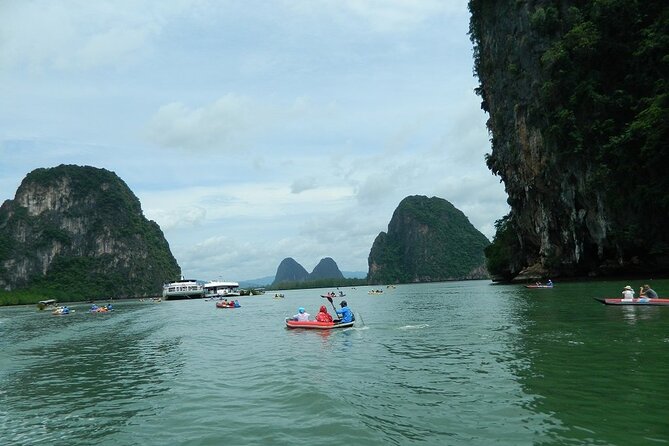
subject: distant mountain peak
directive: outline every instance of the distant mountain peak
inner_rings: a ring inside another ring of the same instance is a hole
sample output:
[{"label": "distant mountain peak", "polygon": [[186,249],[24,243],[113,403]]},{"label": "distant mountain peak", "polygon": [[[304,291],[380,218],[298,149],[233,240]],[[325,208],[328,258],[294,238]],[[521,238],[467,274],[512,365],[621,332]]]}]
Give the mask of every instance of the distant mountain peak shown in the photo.
[{"label": "distant mountain peak", "polygon": [[283,260],[279,265],[274,281],[272,285],[276,285],[285,282],[300,282],[324,279],[343,279],[344,277],[333,258],[328,257],[321,259],[310,275],[305,268],[292,258],[288,257]]}]

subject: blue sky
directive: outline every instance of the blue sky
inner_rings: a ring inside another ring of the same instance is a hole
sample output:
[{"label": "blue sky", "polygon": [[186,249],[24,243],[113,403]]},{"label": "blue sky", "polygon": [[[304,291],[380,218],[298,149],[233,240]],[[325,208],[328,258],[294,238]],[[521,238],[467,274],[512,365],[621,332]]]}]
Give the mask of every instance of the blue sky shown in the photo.
[{"label": "blue sky", "polygon": [[469,19],[467,1],[403,0],[208,1],[204,0],[136,1],[17,1],[0,1],[0,200],[11,199],[24,176],[35,168],[67,164],[90,165],[111,170],[124,180],[139,198],[145,215],[160,225],[185,276],[203,279],[243,280],[272,275],[283,258],[292,257],[310,271],[323,257],[332,257],[343,271],[366,271],[369,250],[378,233],[387,229],[392,213],[402,199],[410,194],[444,197],[467,215],[474,226],[491,239],[494,221],[508,212],[503,185],[485,168],[484,155],[491,149],[473,73],[472,46],[467,34]]}]

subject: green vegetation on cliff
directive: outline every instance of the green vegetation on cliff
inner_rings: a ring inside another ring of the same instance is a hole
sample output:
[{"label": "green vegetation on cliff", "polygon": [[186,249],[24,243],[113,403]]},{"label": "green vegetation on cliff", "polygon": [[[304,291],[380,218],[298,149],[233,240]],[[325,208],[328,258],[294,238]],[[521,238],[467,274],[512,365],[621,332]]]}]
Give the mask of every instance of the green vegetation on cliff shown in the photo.
[{"label": "green vegetation on cliff", "polygon": [[663,172],[669,161],[669,2],[663,0],[530,1],[498,2],[470,0],[470,34],[474,47],[475,71],[482,83],[478,89],[484,110],[490,114],[488,126],[492,136],[492,152],[487,158],[487,166],[504,181],[512,211],[498,228],[516,235],[499,232],[487,254],[491,274],[514,276],[530,265],[548,273],[568,275],[669,270],[669,236],[663,222],[669,214],[669,177]]},{"label": "green vegetation on cliff", "polygon": [[465,215],[446,200],[437,197],[411,196],[402,200],[395,211],[388,226],[388,232],[381,232],[374,242],[368,258],[369,268],[368,280],[371,284],[392,283],[432,282],[437,281],[482,278],[488,277],[484,267],[484,249],[489,243],[485,236],[473,227]]},{"label": "green vegetation on cliff", "polygon": [[18,189],[14,200],[7,200],[0,209],[0,284],[5,291],[0,297],[3,301],[12,302],[11,294],[63,300],[80,300],[93,298],[159,295],[163,281],[180,275],[180,270],[158,225],[144,217],[139,200],[122,180],[112,172],[87,166],[62,165],[54,168],[36,170],[27,175]]}]

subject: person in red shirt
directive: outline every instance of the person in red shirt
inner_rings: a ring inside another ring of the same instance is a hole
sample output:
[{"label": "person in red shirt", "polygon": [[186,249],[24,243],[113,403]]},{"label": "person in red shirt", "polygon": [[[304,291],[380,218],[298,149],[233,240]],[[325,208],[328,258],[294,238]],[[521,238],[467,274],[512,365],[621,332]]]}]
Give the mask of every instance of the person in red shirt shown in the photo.
[{"label": "person in red shirt", "polygon": [[321,322],[333,322],[333,318],[332,317],[327,311],[326,306],[322,305],[319,310],[319,312],[316,316],[316,321]]}]

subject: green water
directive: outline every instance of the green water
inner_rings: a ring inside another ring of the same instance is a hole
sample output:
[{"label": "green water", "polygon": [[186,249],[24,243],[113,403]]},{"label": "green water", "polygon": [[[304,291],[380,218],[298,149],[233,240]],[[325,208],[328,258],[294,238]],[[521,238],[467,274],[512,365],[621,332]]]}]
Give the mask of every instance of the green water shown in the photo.
[{"label": "green water", "polygon": [[[318,445],[333,444],[374,445],[669,445],[669,307],[610,307],[592,300],[596,296],[618,296],[626,282],[558,283],[554,289],[529,290],[517,285],[496,286],[484,281],[412,285],[401,285],[380,295],[368,295],[369,286],[346,290],[348,303],[357,315],[356,328],[326,332],[286,330],[282,320],[302,305],[313,315],[326,300],[318,296],[326,290],[285,291],[286,299],[274,300],[272,295],[240,297],[241,309],[216,309],[212,301],[118,302],[113,314],[87,314],[85,305],[74,305],[75,314],[60,317],[28,307],[0,308],[0,445]],[[669,281],[652,281],[661,296],[669,295]],[[640,282],[629,283],[637,290]]]}]

